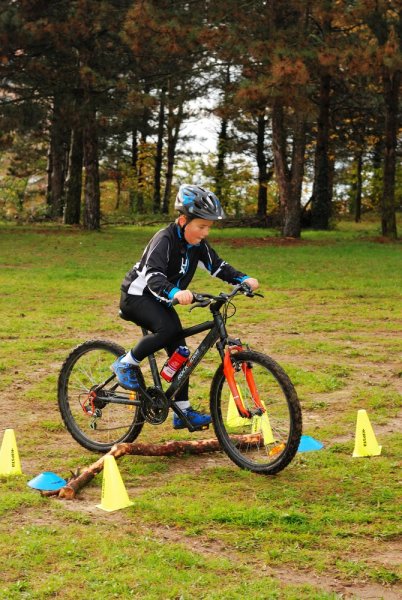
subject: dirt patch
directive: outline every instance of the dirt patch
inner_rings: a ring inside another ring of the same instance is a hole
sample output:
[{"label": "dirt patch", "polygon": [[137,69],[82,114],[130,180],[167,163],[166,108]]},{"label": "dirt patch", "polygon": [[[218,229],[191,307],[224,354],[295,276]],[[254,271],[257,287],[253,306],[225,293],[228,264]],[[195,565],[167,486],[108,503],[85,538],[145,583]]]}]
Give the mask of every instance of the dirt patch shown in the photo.
[{"label": "dirt patch", "polygon": [[[302,239],[286,237],[272,237],[250,238],[235,238],[231,239],[223,238],[214,238],[214,243],[221,243],[229,245],[235,248],[250,247],[278,246],[281,247],[298,247],[302,245],[315,245],[318,243],[311,241],[307,241]],[[320,246],[323,242],[319,242]]]},{"label": "dirt patch", "polygon": [[387,541],[387,544],[381,543],[377,543],[372,557],[367,560],[375,564],[385,565],[391,568],[399,569],[402,564],[402,538],[395,541]]},{"label": "dirt patch", "polygon": [[7,233],[11,233],[16,232],[19,234],[27,233],[28,234],[36,234],[49,236],[53,235],[60,236],[70,236],[73,234],[79,234],[85,232],[82,226],[77,225],[67,226],[59,226],[52,224],[48,227],[40,226],[36,227],[32,227],[32,225],[26,227],[22,226],[6,228]]},{"label": "dirt patch", "polygon": [[[228,245],[234,248],[253,247],[264,247],[268,246],[279,247],[321,246],[330,245],[334,240],[308,240],[300,238],[265,236],[264,237],[248,238],[249,237],[239,238],[231,238],[233,239],[214,237],[213,241],[215,245],[220,243]],[[402,239],[393,239],[381,236],[375,237],[364,237],[359,240],[377,244],[393,244],[402,245]]]},{"label": "dirt patch", "polygon": [[[239,565],[245,562],[245,556],[233,548],[228,548],[225,543],[210,536],[197,534],[197,536],[187,535],[183,529],[177,526],[144,524],[131,520],[129,511],[116,511],[112,513],[105,513],[95,506],[99,501],[99,488],[87,488],[85,498],[77,499],[71,501],[55,500],[51,502],[58,503],[66,510],[83,514],[100,523],[117,526],[125,531],[129,535],[134,529],[136,533],[160,543],[175,544],[180,544],[200,556],[225,558]],[[282,586],[295,585],[299,586],[308,585],[318,590],[339,595],[344,600],[401,600],[402,586],[398,584],[390,587],[375,583],[341,579],[333,573],[327,572],[323,575],[309,571],[299,570],[287,566],[281,567],[261,560],[246,564],[254,567],[256,571],[264,576],[277,579]],[[369,560],[375,564],[385,564],[391,567],[397,567],[401,552],[396,543],[391,546],[387,542],[387,549],[377,546],[376,556]],[[34,525],[46,525],[51,522],[54,516],[50,509],[48,517],[39,518],[30,514],[29,510],[15,512],[19,525],[27,526]],[[135,497],[143,491],[143,487],[139,488],[130,487],[128,496],[135,501]]]},{"label": "dirt patch", "polygon": [[400,239],[394,239],[382,236],[377,236],[375,237],[370,237],[360,238],[362,239],[373,243],[384,244],[401,244],[402,240]]}]

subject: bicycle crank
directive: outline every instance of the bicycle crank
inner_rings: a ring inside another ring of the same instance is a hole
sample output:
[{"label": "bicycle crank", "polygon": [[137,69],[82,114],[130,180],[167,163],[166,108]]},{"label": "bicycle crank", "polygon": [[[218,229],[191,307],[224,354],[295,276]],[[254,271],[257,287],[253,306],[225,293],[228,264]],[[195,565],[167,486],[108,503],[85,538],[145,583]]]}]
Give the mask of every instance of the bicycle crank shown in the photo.
[{"label": "bicycle crank", "polygon": [[169,402],[166,396],[162,390],[156,387],[148,387],[145,394],[141,394],[141,410],[143,418],[148,422],[152,424],[161,424],[166,420],[169,410]]}]

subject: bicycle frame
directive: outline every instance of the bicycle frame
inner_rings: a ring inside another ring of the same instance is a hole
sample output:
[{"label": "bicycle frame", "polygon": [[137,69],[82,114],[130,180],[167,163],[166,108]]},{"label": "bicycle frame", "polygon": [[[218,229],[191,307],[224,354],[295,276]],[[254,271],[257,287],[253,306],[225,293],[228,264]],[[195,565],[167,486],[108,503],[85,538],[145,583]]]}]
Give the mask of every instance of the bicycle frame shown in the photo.
[{"label": "bicycle frame", "polygon": [[[165,392],[165,395],[169,402],[170,408],[183,420],[190,431],[194,431],[195,429],[188,419],[186,415],[174,402],[174,397],[188,379],[207,353],[213,346],[216,343],[221,356],[223,356],[223,348],[226,343],[227,338],[227,334],[224,322],[221,314],[216,310],[213,321],[206,321],[200,324],[183,329],[177,337],[181,339],[190,337],[196,334],[204,331],[208,331],[208,333],[191,355],[186,363],[176,375],[171,383]],[[162,385],[158,366],[156,360],[155,355],[151,353],[148,357],[153,380],[155,387],[162,389]],[[149,332],[145,328],[141,328],[144,336]],[[144,393],[145,390],[140,390]]]},{"label": "bicycle frame", "polygon": [[[216,344],[219,353],[223,362],[223,370],[240,416],[251,419],[252,414],[244,406],[237,387],[234,376],[235,370],[232,363],[231,356],[232,351],[239,351],[243,349],[239,339],[230,345],[225,323],[219,309],[221,305],[218,301],[210,306],[214,321],[206,321],[200,324],[184,329],[180,332],[180,338],[187,338],[201,332],[210,330],[182,368],[175,377],[165,393],[172,409],[186,424],[190,431],[194,430],[185,414],[175,404],[173,398],[188,379],[209,350]],[[252,369],[245,363],[242,367],[255,404],[261,413],[266,411],[260,401],[252,373]],[[159,370],[153,353],[148,358],[155,387],[162,388]],[[145,336],[149,332],[142,327],[142,331]]]},{"label": "bicycle frame", "polygon": [[[259,398],[252,372],[252,368],[245,363],[241,366],[243,371],[255,405],[257,410],[251,412],[245,408],[234,377],[235,369],[232,362],[231,352],[243,350],[240,340],[231,340],[228,336],[224,319],[220,310],[226,299],[217,299],[208,306],[213,316],[213,321],[207,321],[181,330],[176,336],[178,340],[187,338],[207,330],[208,333],[191,355],[189,359],[176,375],[167,389],[164,393],[169,403],[169,407],[183,420],[190,431],[195,430],[183,411],[175,404],[174,397],[188,379],[207,353],[215,344],[222,360],[224,374],[238,410],[239,416],[249,419],[256,414],[260,415],[266,410]],[[158,365],[154,354],[149,354],[148,359],[155,388],[163,391]],[[115,396],[113,400],[109,400],[109,402],[134,406],[141,406],[141,400],[135,400],[132,392],[133,397],[128,398]],[[90,393],[93,394],[113,379],[113,375]],[[146,390],[140,386],[140,391],[144,396],[149,398]],[[141,329],[144,336],[148,334],[148,330],[142,327]]]}]

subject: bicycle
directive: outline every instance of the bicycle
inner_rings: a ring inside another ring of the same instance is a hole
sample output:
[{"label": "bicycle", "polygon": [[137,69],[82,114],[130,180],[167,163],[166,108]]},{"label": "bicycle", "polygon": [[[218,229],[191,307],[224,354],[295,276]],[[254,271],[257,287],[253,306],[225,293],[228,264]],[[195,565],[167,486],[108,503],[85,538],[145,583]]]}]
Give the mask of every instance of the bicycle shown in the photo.
[{"label": "bicycle", "polygon": [[[190,432],[195,430],[182,411],[175,405],[174,396],[201,362],[209,350],[216,345],[221,361],[213,377],[210,389],[210,412],[216,436],[222,449],[235,464],[244,469],[263,474],[274,474],[285,468],[294,457],[298,449],[302,431],[302,414],[296,391],[288,375],[271,357],[244,346],[239,338],[228,337],[226,322],[237,311],[232,299],[237,295],[258,296],[245,284],[238,284],[229,294],[194,294],[194,305],[189,309],[209,307],[213,319],[183,329],[178,336],[186,339],[201,332],[209,331],[164,391],[155,355],[148,356],[153,385],[146,386],[142,370],[139,375],[139,389],[135,392],[120,387],[110,367],[116,357],[125,354],[125,349],[112,341],[90,340],[76,347],[63,362],[58,381],[58,404],[65,426],[76,441],[88,450],[105,452],[118,442],[132,442],[137,438],[146,422],[158,426],[165,422],[171,409],[186,423]],[[228,315],[229,307],[233,307],[233,313]],[[149,333],[142,328],[143,335]]]}]

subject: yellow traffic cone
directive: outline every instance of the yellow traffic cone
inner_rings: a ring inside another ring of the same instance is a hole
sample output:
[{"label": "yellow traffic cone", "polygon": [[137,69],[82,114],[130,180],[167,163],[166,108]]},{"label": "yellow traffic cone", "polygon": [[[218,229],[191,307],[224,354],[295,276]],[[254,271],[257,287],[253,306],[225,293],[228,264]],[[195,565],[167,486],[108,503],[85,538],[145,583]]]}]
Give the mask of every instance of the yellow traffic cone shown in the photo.
[{"label": "yellow traffic cone", "polygon": [[[249,420],[240,416],[234,399],[232,393],[230,393],[228,408],[226,419],[226,422],[229,427],[243,427]],[[243,404],[243,400],[240,388],[237,385],[238,393]]]},{"label": "yellow traffic cone", "polygon": [[0,451],[0,476],[18,475],[22,475],[20,460],[16,442],[15,434],[13,429],[6,429],[4,435]]},{"label": "yellow traffic cone", "polygon": [[267,410],[261,417],[261,428],[265,445],[271,444],[275,441],[273,435],[268,415]]},{"label": "yellow traffic cone", "polygon": [[355,446],[353,454],[353,457],[360,457],[377,456],[381,454],[382,447],[378,444],[373,430],[367,414],[365,410],[358,410],[356,427]]},{"label": "yellow traffic cone", "polygon": [[274,439],[269,419],[267,412],[260,416],[254,416],[252,422],[251,433],[262,433],[264,444],[267,445],[274,442]]},{"label": "yellow traffic cone", "polygon": [[101,504],[96,506],[101,509],[110,512],[124,508],[134,504],[129,499],[129,498],[115,459],[112,455],[107,455],[104,460],[104,468],[102,488]]}]

